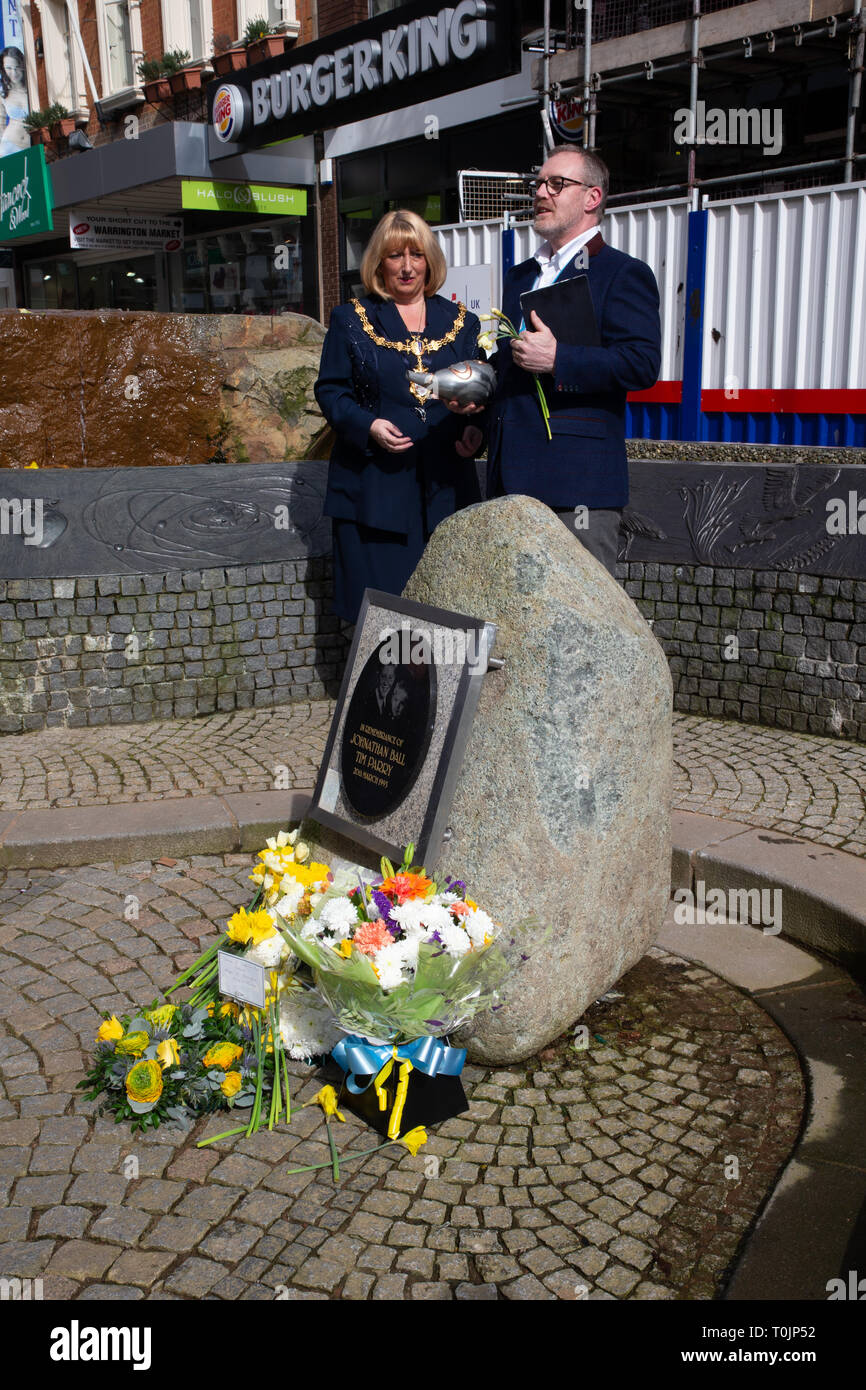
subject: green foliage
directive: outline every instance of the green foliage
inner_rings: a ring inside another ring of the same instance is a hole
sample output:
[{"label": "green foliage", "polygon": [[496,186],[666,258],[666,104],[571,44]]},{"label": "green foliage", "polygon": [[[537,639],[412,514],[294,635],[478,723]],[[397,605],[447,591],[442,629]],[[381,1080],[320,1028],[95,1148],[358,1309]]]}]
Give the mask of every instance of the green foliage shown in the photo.
[{"label": "green foliage", "polygon": [[144,57],[137,65],[137,73],[142,80],[147,83],[157,81],[163,74],[163,70],[161,60],[153,58]]},{"label": "green foliage", "polygon": [[268,35],[269,31],[269,27],[267,19],[263,17],[257,17],[249,21],[244,32],[244,40],[247,45],[253,44]]},{"label": "green foliage", "polygon": [[184,50],[171,50],[163,54],[160,60],[161,66],[161,75],[169,76],[182,70],[191,60],[191,54]]},{"label": "green foliage", "polygon": [[29,112],[24,118],[24,124],[26,129],[31,132],[36,131],[49,124],[49,113],[52,109],[48,107],[43,109],[36,109]]}]

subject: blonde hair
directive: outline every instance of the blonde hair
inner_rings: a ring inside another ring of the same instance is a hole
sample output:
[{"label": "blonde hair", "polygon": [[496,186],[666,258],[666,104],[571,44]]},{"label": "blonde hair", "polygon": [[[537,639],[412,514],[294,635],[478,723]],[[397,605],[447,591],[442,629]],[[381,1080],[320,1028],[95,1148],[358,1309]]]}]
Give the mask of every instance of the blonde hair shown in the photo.
[{"label": "blonde hair", "polygon": [[361,261],[360,272],[366,291],[387,300],[392,298],[385,288],[381,267],[385,256],[409,247],[423,253],[427,262],[427,272],[424,292],[427,297],[434,295],[445,281],[447,270],[444,254],[429,226],[417,213],[404,209],[386,213],[374,230]]}]

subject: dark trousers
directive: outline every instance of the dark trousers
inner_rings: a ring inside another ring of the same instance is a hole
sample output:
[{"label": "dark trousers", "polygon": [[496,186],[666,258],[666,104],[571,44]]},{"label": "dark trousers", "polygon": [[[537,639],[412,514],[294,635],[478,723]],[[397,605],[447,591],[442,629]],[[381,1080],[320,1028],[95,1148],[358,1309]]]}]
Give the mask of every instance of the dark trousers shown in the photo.
[{"label": "dark trousers", "polygon": [[584,516],[584,511],[573,508],[566,510],[557,509],[557,514],[563,522],[584,546],[607,570],[615,579],[618,553],[620,525],[622,513],[621,509],[587,509],[588,526],[581,528],[576,524],[578,517],[582,520]]}]

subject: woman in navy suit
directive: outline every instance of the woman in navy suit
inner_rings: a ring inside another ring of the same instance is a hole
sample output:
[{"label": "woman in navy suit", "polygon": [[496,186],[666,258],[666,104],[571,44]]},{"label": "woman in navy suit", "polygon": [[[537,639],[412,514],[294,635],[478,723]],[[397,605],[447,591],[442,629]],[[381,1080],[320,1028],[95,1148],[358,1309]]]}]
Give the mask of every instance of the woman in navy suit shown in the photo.
[{"label": "woman in navy suit", "polygon": [[315,399],[338,437],[330,461],[325,514],[332,518],[335,579],[335,610],[346,622],[355,623],[365,587],[399,594],[414,569],[435,526],[454,511],[480,499],[475,468],[470,461],[483,443],[480,430],[451,413],[439,400],[422,400],[406,374],[413,369],[433,370],[477,356],[478,317],[436,293],[447,275],[444,256],[428,225],[414,213],[402,210],[386,214],[377,226],[363,256],[360,272],[367,294],[333,310],[323,349]]}]

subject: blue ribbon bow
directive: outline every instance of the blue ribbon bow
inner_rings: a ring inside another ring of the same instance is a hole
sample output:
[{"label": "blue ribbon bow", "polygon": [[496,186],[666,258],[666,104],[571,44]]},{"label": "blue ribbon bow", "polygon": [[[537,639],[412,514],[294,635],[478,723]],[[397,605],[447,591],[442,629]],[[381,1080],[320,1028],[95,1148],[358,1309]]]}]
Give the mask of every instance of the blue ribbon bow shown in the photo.
[{"label": "blue ribbon bow", "polygon": [[[330,1055],[347,1075],[346,1086],[352,1094],[362,1094],[372,1083],[373,1079],[394,1054],[392,1046],[373,1045],[358,1035],[349,1035],[337,1044]],[[432,1077],[439,1075],[460,1076],[466,1059],[466,1050],[443,1044],[439,1038],[421,1037],[410,1043],[397,1046],[396,1060],[410,1061],[413,1067]],[[355,1075],[367,1076],[371,1078],[362,1085],[356,1083]]]}]

